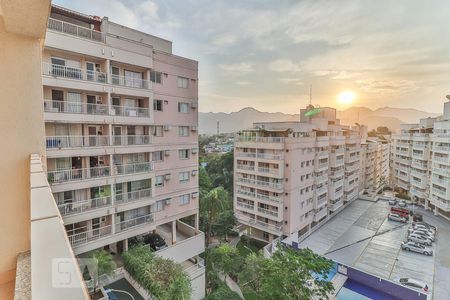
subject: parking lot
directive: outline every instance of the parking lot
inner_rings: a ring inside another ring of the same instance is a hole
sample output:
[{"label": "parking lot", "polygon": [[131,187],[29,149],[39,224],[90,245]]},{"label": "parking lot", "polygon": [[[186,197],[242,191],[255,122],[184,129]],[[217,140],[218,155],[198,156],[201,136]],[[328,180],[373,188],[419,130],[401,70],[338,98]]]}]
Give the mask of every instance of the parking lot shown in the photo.
[{"label": "parking lot", "polygon": [[438,232],[436,240],[432,245],[434,256],[427,256],[417,253],[401,250],[401,242],[406,239],[409,224],[404,224],[388,220],[387,216],[391,206],[385,201],[372,202],[361,200],[356,200],[306,239],[300,243],[299,247],[308,247],[314,251],[342,263],[351,265],[368,273],[395,281],[405,277],[414,278],[424,282],[429,286],[434,299],[446,299],[450,293],[450,255],[448,250],[450,246],[450,222],[435,216],[430,212],[418,209],[423,215],[425,221],[438,227]]}]

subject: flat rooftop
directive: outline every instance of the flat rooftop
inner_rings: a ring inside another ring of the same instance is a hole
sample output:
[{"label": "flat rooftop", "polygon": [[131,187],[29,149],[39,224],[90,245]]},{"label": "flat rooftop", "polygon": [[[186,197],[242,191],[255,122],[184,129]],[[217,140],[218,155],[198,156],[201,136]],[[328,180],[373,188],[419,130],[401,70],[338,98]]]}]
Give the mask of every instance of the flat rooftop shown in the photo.
[{"label": "flat rooftop", "polygon": [[349,265],[376,276],[397,282],[401,278],[406,277],[418,279],[427,283],[433,295],[433,299],[447,299],[450,294],[450,246],[450,222],[442,218],[434,216],[431,212],[415,208],[424,215],[424,221],[436,226],[438,230],[436,240],[433,244],[434,255],[430,257],[416,253],[400,250],[401,242],[405,240],[409,225],[404,225],[397,222],[389,221],[387,217],[390,207],[387,201],[380,200],[376,202],[361,200],[356,200],[299,244],[300,248],[309,248],[315,252],[341,263]]}]

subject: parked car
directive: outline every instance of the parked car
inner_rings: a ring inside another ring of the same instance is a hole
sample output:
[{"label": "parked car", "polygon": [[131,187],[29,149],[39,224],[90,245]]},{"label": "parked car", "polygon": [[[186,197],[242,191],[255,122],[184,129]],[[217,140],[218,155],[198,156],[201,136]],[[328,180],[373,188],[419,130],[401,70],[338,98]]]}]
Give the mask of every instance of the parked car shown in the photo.
[{"label": "parked car", "polygon": [[407,205],[405,201],[404,200],[400,200],[398,203],[398,206],[401,207],[406,207]]},{"label": "parked car", "polygon": [[401,284],[417,290],[419,290],[423,292],[428,293],[429,290],[427,284],[418,280],[413,279],[409,278],[400,278],[399,281]]},{"label": "parked car", "polygon": [[415,222],[417,223],[413,223],[413,228],[416,229],[422,229],[427,230],[433,232],[433,234],[436,234],[437,230],[436,227],[427,226],[427,225],[421,223]]},{"label": "parked car", "polygon": [[423,215],[418,213],[414,213],[416,214],[413,214],[413,221],[416,222],[422,222],[423,220]]},{"label": "parked car", "polygon": [[437,227],[423,221],[416,221],[418,222],[414,222],[413,225],[422,225],[428,228],[430,228],[436,231],[437,231]]},{"label": "parked car", "polygon": [[394,213],[389,213],[388,218],[389,220],[403,223],[407,223],[408,219],[404,217]]},{"label": "parked car", "polygon": [[419,253],[429,256],[433,255],[433,251],[430,247],[426,247],[417,243],[409,241],[405,241],[407,242],[402,242],[401,247],[403,250],[416,252]]},{"label": "parked car", "polygon": [[401,208],[395,206],[390,208],[390,212],[401,216],[407,219],[409,219],[410,214],[410,210],[409,210],[405,208]]},{"label": "parked car", "polygon": [[150,247],[153,251],[157,251],[167,247],[167,245],[165,241],[158,233],[152,232],[144,237],[144,243],[149,245]]},{"label": "parked car", "polygon": [[435,238],[433,233],[426,231],[422,230],[418,230],[411,228],[408,229],[408,233],[409,235],[414,234],[416,234],[424,237],[429,239],[434,242]]},{"label": "parked car", "polygon": [[389,205],[393,206],[397,204],[397,199],[393,198],[390,198],[388,202],[389,204]]},{"label": "parked car", "polygon": [[408,235],[408,241],[410,241],[418,243],[423,245],[430,246],[432,245],[432,240],[429,239],[421,235],[414,233]]}]

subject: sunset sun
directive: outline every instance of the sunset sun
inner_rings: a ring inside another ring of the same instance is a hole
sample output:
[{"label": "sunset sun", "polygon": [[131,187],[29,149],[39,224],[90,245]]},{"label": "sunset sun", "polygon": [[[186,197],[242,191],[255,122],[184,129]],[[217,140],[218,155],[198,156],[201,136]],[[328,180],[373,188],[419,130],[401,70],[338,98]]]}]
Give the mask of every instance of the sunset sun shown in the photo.
[{"label": "sunset sun", "polygon": [[353,103],[356,97],[355,93],[354,93],[351,91],[343,91],[338,95],[338,99],[339,103],[344,105],[348,105]]}]

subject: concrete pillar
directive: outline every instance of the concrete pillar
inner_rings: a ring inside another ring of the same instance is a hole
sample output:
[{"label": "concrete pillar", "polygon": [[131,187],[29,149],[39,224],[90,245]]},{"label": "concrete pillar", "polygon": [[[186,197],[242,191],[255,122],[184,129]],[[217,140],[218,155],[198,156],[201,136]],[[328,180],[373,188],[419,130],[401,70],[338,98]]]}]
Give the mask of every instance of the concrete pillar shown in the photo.
[{"label": "concrete pillar", "polygon": [[116,215],[113,213],[111,216],[111,228],[112,226],[111,231],[114,236],[115,232],[116,226],[115,227],[116,221]]},{"label": "concrete pillar", "polygon": [[172,222],[172,244],[176,244],[176,220],[175,220],[173,221]]},{"label": "concrete pillar", "polygon": [[126,251],[128,251],[128,239],[124,239],[126,240],[123,240],[123,249],[124,253]]},{"label": "concrete pillar", "polygon": [[199,213],[195,214],[195,216],[194,225],[195,229],[199,230]]},{"label": "concrete pillar", "polygon": [[111,76],[111,64],[109,59],[106,60],[106,65],[107,79],[107,83],[110,84],[111,84],[112,81]]}]

